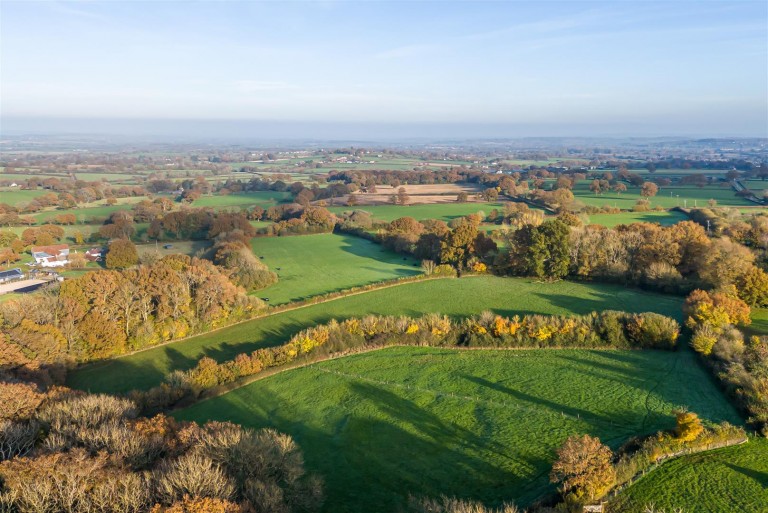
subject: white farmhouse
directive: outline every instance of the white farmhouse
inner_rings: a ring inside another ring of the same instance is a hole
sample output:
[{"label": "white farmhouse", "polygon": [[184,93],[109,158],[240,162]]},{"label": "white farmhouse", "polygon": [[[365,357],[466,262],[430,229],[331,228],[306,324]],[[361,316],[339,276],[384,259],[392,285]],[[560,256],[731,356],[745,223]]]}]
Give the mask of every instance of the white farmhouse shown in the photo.
[{"label": "white farmhouse", "polygon": [[31,251],[36,264],[45,267],[60,267],[68,264],[69,262],[68,258],[70,251],[68,245],[64,244],[58,245],[32,247]]}]

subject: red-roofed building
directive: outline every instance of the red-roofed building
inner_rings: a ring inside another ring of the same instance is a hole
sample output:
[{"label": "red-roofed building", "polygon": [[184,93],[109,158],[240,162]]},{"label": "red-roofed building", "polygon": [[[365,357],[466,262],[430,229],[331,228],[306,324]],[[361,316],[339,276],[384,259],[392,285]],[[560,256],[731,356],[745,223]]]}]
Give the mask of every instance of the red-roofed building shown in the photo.
[{"label": "red-roofed building", "polygon": [[69,263],[68,257],[70,252],[68,245],[64,244],[58,245],[32,247],[31,252],[36,264],[45,267],[58,267],[63,266]]}]

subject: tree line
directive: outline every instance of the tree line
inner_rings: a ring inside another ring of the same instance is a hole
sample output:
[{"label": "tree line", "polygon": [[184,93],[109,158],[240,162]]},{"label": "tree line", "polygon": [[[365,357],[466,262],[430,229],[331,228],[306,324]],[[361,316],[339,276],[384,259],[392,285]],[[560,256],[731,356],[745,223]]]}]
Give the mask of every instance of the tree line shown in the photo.
[{"label": "tree line", "polygon": [[[121,270],[98,270],[62,282],[59,287],[41,294],[24,295],[0,304],[2,365],[17,365],[33,360],[43,363],[70,363],[110,357],[204,331],[250,317],[266,307],[259,299],[246,295],[245,290],[231,281],[226,272],[209,261],[183,255],[169,255],[152,264]],[[221,258],[239,258],[230,254]],[[234,251],[229,247],[221,251]]]},{"label": "tree line", "polygon": [[745,336],[742,330],[751,324],[749,305],[739,297],[733,286],[714,291],[695,290],[687,298],[684,307],[687,327],[692,330],[691,347],[699,354],[747,416],[748,422],[765,436],[768,436],[768,336]]}]

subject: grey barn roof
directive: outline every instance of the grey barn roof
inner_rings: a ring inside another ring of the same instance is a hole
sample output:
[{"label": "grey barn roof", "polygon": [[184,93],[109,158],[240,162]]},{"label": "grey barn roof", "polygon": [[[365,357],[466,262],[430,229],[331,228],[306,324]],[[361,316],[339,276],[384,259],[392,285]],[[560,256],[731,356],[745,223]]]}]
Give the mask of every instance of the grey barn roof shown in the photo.
[{"label": "grey barn roof", "polygon": [[23,276],[23,272],[20,268],[16,268],[10,270],[0,271],[0,279],[7,278],[12,278],[19,277]]}]

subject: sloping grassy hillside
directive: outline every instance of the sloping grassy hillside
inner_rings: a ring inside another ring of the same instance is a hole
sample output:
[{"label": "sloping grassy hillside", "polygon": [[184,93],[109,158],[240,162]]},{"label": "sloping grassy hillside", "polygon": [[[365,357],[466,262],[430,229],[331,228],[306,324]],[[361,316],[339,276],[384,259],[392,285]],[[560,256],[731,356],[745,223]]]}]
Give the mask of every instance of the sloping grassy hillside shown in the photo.
[{"label": "sloping grassy hillside", "polygon": [[176,413],[177,417],[191,421],[228,420],[251,427],[273,427],[294,436],[305,452],[307,467],[324,478],[328,497],[325,512],[393,512],[403,505],[409,494],[433,496],[447,494],[476,499],[492,505],[511,498],[523,506],[554,490],[547,480],[556,449],[570,434],[591,433],[615,448],[633,436],[674,427],[673,409],[685,405],[708,421],[740,422],[737,415],[689,351],[481,350],[466,351],[424,348],[392,348],[326,362],[272,376]]},{"label": "sloping grassy hillside", "polygon": [[279,275],[278,283],[255,293],[260,297],[269,298],[271,304],[280,304],[325,293],[400,277],[420,274],[421,270],[417,260],[384,249],[381,245],[359,237],[335,234],[300,235],[299,236],[256,238],[251,241],[254,254]]},{"label": "sloping grassy hillside", "polygon": [[756,438],[746,444],[705,453],[683,457],[666,463],[627,489],[611,505],[611,511],[623,513],[643,513],[645,505],[653,503],[657,507],[671,511],[675,508],[683,508],[685,512],[708,513],[737,512],[768,513],[768,439]]}]

